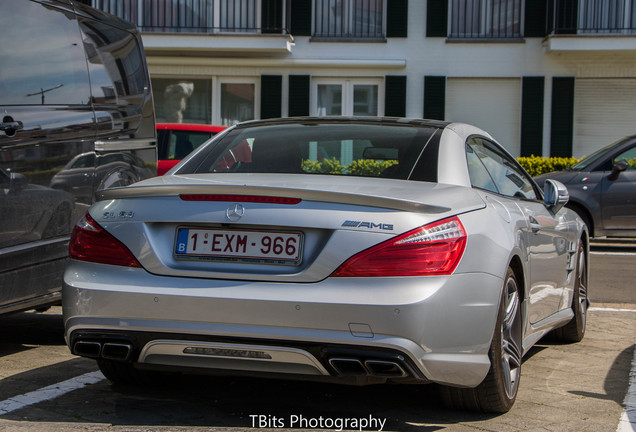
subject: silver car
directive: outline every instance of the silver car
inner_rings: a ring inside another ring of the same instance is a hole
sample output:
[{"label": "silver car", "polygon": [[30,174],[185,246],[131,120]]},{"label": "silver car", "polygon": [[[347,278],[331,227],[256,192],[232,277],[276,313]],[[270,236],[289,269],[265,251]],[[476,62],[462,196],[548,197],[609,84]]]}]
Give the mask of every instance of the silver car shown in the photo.
[{"label": "silver car", "polygon": [[523,355],[548,332],[565,341],[580,341],[584,335],[587,309],[588,232],[576,214],[563,206],[569,198],[565,186],[548,179],[543,193],[509,154],[484,131],[465,124],[403,119],[355,118],[298,118],[244,123],[224,131],[195,151],[166,175],[123,188],[106,190],[74,229],[62,298],[67,342],[74,355],[96,358],[105,376],[117,383],[143,382],[147,376],[165,371],[259,374],[289,378],[312,378],[352,384],[394,383],[440,383],[444,399],[450,407],[504,413],[512,407],[518,390]]}]

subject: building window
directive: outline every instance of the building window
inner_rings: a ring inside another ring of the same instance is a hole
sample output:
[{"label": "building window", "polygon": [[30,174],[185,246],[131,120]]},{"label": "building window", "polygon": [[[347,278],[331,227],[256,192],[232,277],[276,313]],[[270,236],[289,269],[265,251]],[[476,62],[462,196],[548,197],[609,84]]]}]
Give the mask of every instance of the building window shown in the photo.
[{"label": "building window", "polygon": [[313,36],[328,38],[367,38],[377,39],[384,38],[384,20],[385,0],[315,0],[313,5],[314,9],[314,27]]},{"label": "building window", "polygon": [[[92,6],[134,23],[144,32],[202,32],[206,33],[227,32],[261,32],[261,0],[92,0]],[[284,29],[270,29],[266,32],[280,31]],[[283,20],[286,14],[282,14]]]},{"label": "building window", "polygon": [[317,115],[322,116],[342,115],[342,84],[319,84],[317,87]]},{"label": "building window", "polygon": [[381,80],[339,80],[314,80],[313,93],[313,115],[322,116],[340,115],[351,116],[379,116],[384,114],[380,111],[383,101],[380,100],[380,90]]},{"label": "building window", "polygon": [[215,27],[228,32],[245,32],[256,31],[260,26],[260,10],[261,0],[215,0],[215,5],[220,11],[214,15],[219,18],[215,22]]},{"label": "building window", "polygon": [[451,0],[451,7],[449,18],[451,31],[449,37],[454,38],[522,38],[522,0]]},{"label": "building window", "polygon": [[636,0],[580,0],[579,4],[578,23],[579,33],[633,33],[636,29]]},{"label": "building window", "polygon": [[217,115],[213,116],[214,123],[226,126],[230,126],[240,122],[259,118],[258,105],[256,100],[257,88],[257,84],[256,80],[243,80],[241,81],[220,79],[219,93],[220,97],[218,101],[219,109],[215,111]]},{"label": "building window", "polygon": [[353,84],[353,116],[378,116],[378,85],[366,84]]},{"label": "building window", "polygon": [[209,123],[211,111],[211,80],[207,79],[177,79],[151,78],[157,121],[163,122],[194,123]]}]

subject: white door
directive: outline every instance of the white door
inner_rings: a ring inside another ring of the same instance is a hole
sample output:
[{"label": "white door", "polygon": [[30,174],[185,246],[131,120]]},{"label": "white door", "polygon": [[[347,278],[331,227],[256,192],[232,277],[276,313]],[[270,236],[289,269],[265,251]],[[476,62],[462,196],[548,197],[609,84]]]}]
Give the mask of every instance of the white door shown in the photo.
[{"label": "white door", "polygon": [[489,133],[515,157],[520,155],[521,86],[521,79],[492,79],[470,78],[448,78],[447,83],[446,97],[445,120],[468,123],[481,128]]},{"label": "white door", "polygon": [[632,78],[620,79],[591,79],[577,78],[575,82],[574,117],[573,156],[579,158],[588,155],[601,148],[623,137],[636,134],[636,79]]}]

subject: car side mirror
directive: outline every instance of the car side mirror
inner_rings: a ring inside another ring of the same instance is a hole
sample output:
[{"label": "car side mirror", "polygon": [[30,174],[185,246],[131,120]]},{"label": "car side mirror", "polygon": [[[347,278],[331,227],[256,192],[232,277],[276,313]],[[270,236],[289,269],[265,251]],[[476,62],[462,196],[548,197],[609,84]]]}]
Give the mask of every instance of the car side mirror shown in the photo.
[{"label": "car side mirror", "polygon": [[626,171],[629,167],[629,163],[624,159],[617,161],[613,164],[611,173],[608,180],[612,180],[612,181],[617,179],[621,172]]},{"label": "car side mirror", "polygon": [[18,192],[26,188],[28,184],[28,180],[23,174],[17,173],[10,173],[10,179],[9,190],[13,192]]},{"label": "car side mirror", "polygon": [[544,186],[544,201],[547,206],[556,214],[569,200],[569,193],[565,185],[558,181],[550,179],[546,179]]}]

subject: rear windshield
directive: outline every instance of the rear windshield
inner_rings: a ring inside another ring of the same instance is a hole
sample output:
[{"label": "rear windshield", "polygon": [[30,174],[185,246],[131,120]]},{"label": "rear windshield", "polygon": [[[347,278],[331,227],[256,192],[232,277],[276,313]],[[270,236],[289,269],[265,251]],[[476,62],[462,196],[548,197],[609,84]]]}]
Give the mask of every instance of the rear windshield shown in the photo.
[{"label": "rear windshield", "polygon": [[265,125],[237,128],[215,141],[180,169],[177,174],[200,173],[279,173],[341,175],[436,181],[436,171],[427,167],[436,166],[437,151],[425,151],[427,145],[437,129],[433,127],[424,127],[415,125],[328,123],[295,123],[280,125]]}]

